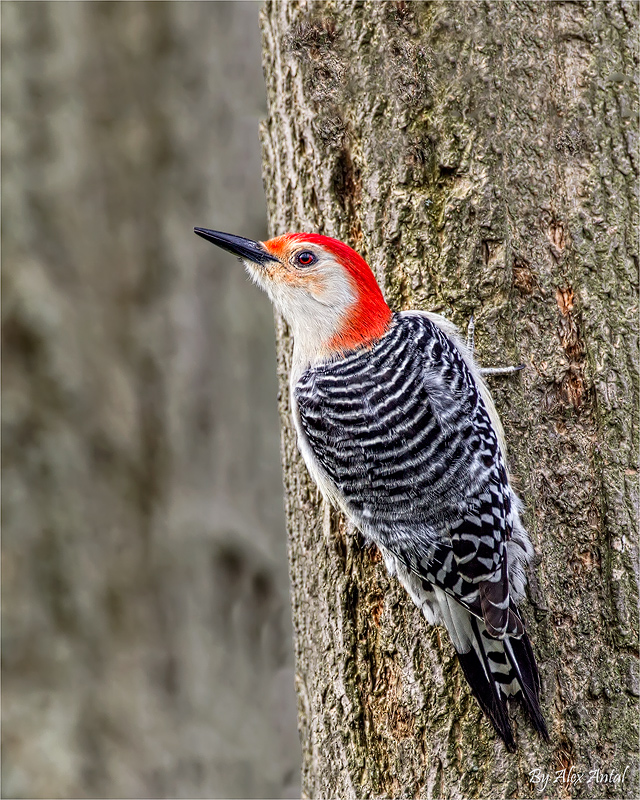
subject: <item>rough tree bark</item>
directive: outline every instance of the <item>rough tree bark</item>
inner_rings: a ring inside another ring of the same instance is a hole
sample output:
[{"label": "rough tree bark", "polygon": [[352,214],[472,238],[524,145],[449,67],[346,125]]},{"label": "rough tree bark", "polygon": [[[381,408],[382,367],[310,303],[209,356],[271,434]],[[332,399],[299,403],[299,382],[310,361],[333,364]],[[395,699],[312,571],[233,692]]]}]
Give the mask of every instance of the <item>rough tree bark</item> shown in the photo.
[{"label": "rough tree bark", "polygon": [[[552,733],[550,746],[535,736],[520,711],[514,713],[520,751],[509,756],[470,696],[447,636],[427,625],[398,584],[388,579],[382,562],[319,498],[295,449],[286,379],[291,340],[284,324],[278,320],[282,436],[291,572],[299,720],[304,753],[303,785],[306,796],[548,797],[637,797],[637,628],[634,541],[637,475],[638,387],[636,368],[637,268],[635,246],[637,155],[635,148],[637,4],[630,3],[373,3],[268,3],[263,16],[264,55],[270,113],[263,129],[264,171],[272,234],[293,230],[319,231],[347,241],[368,259],[394,309],[419,308],[439,311],[463,327],[475,313],[479,359],[486,365],[523,362],[527,368],[517,379],[492,382],[493,392],[506,429],[511,468],[526,506],[525,518],[537,551],[524,610],[541,671],[543,707]],[[544,787],[530,778],[536,768],[556,782]],[[624,781],[604,783],[601,773],[624,773]]]}]

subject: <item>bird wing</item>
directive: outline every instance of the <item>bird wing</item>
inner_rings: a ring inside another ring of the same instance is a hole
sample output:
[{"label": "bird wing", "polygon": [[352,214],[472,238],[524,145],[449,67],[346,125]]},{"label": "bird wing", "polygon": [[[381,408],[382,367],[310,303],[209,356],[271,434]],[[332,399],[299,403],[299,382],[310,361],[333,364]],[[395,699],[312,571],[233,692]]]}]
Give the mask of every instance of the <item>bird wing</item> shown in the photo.
[{"label": "bird wing", "polygon": [[331,481],[350,516],[363,532],[398,558],[423,581],[442,588],[483,620],[492,636],[520,635],[523,625],[510,607],[506,544],[511,532],[511,507],[510,490],[497,436],[480,391],[466,362],[452,340],[426,316],[397,314],[391,330],[372,348],[355,352],[341,360],[308,369],[293,390],[302,430],[314,459]]}]

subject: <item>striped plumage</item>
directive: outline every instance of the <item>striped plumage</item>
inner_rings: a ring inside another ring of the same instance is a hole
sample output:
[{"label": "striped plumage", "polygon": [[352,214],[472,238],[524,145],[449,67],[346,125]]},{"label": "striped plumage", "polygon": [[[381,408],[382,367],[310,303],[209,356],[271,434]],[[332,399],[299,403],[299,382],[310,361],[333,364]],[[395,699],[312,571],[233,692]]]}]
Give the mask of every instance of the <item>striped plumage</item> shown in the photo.
[{"label": "striped plumage", "polygon": [[262,243],[198,228],[199,235],[242,257],[252,278],[264,289],[292,328],[294,344],[290,378],[293,415],[301,453],[316,484],[382,552],[389,572],[397,576],[428,621],[446,626],[475,697],[510,750],[516,749],[507,709],[508,698],[521,698],[536,729],[546,738],[548,733],[539,707],[539,677],[531,647],[516,605],[525,591],[525,566],[534,552],[519,515],[520,503],[509,484],[501,425],[480,371],[454,326],[438,315],[421,312],[391,313],[367,263],[344,243],[314,234],[290,234]]},{"label": "striped plumage", "polygon": [[305,371],[293,388],[294,418],[315,479],[383,554],[390,573],[396,574],[430,622],[446,624],[476,697],[510,748],[515,747],[504,701],[509,695],[521,696],[538,731],[545,732],[538,702],[539,681],[535,662],[515,604],[523,592],[523,566],[534,552],[519,519],[517,499],[509,485],[498,432],[493,425],[476,370],[461,341],[456,345],[440,326],[447,323],[434,315],[407,312],[395,315],[389,331],[373,347],[355,351],[340,360],[322,363]]}]

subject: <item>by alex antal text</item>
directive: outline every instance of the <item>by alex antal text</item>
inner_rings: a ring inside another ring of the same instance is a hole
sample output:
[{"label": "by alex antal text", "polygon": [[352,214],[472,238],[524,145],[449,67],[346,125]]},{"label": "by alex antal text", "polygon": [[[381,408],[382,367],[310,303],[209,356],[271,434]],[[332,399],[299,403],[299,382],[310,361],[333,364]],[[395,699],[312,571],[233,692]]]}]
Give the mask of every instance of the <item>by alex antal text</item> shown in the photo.
[{"label": "by alex antal text", "polygon": [[537,767],[529,772],[529,781],[543,791],[550,785],[559,784],[569,785],[612,784],[623,784],[629,767],[627,766],[621,771],[615,769],[607,771],[597,767],[586,772],[577,771],[573,766],[549,773]]}]

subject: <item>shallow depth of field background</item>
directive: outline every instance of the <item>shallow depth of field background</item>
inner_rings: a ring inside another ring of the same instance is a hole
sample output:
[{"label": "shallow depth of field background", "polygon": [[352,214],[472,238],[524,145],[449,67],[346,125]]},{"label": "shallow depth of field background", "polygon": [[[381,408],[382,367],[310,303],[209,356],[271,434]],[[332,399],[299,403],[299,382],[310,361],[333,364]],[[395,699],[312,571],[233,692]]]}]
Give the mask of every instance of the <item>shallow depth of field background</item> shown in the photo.
[{"label": "shallow depth of field background", "polygon": [[266,297],[248,283],[238,262],[192,234],[194,224],[259,238],[267,236],[257,125],[266,112],[260,56],[259,4],[251,2],[2,3],[2,437],[2,756],[3,797],[299,797],[299,746],[296,731],[286,547],[282,501],[272,310]]}]

